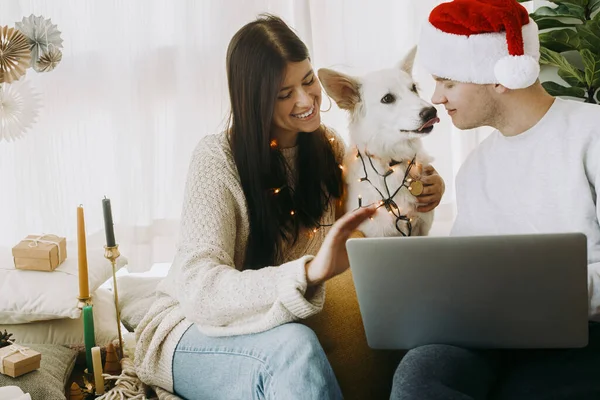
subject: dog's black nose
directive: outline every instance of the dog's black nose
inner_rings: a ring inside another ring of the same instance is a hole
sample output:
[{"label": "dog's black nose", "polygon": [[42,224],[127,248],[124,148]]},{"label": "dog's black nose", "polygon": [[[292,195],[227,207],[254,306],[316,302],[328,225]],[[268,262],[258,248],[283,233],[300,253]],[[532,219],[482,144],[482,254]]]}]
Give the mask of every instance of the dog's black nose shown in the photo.
[{"label": "dog's black nose", "polygon": [[428,107],[430,108],[425,108],[420,112],[419,116],[421,117],[422,121],[426,122],[437,117],[437,109],[434,107]]}]

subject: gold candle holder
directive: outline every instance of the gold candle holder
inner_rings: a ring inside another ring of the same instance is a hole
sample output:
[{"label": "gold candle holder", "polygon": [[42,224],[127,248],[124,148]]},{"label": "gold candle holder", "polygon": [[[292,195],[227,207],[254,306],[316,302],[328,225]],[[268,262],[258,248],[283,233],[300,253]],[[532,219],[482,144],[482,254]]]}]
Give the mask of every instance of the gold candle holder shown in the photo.
[{"label": "gold candle holder", "polygon": [[77,307],[81,310],[83,310],[83,307],[89,305],[93,305],[92,298],[91,296],[83,298],[78,296],[78,298],[77,296],[78,302]]},{"label": "gold candle holder", "polygon": [[104,256],[111,262],[112,267],[113,285],[115,306],[116,312],[117,326],[119,341],[119,356],[122,360],[123,356],[123,341],[121,331],[121,322],[118,295],[116,276],[116,260],[120,255],[118,244],[113,247],[109,247],[105,246],[105,252]]}]

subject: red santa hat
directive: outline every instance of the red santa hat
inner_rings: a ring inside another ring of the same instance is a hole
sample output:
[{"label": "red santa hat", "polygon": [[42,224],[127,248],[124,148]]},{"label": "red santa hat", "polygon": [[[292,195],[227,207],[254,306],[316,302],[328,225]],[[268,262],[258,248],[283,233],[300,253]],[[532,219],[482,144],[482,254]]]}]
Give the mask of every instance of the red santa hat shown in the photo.
[{"label": "red santa hat", "polygon": [[510,89],[517,89],[529,87],[537,80],[540,70],[538,61],[540,56],[539,49],[538,27],[534,21],[530,19],[527,10],[515,0],[455,0],[438,5],[430,14],[429,21],[424,24],[419,45],[419,57],[422,63],[430,73],[439,77],[462,82],[481,84],[499,83]]}]

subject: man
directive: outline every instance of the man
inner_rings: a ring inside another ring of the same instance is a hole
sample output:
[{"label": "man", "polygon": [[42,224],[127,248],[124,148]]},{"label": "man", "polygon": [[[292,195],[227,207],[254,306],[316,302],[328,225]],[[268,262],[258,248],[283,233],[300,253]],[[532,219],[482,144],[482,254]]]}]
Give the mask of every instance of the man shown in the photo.
[{"label": "man", "polygon": [[555,98],[546,93],[538,80],[539,41],[537,27],[524,8],[514,0],[455,0],[440,5],[433,10],[423,30],[419,46],[420,60],[437,81],[432,103],[445,106],[455,126],[463,130],[488,125],[497,128],[467,159],[456,177],[458,213],[452,235],[544,233],[578,231],[587,234],[590,330],[589,345],[582,349],[554,350],[495,350],[479,351],[444,345],[423,346],[409,351],[395,372],[392,399],[596,399],[600,399],[600,324],[592,321],[600,319],[600,208],[597,195],[600,184],[600,106]]}]

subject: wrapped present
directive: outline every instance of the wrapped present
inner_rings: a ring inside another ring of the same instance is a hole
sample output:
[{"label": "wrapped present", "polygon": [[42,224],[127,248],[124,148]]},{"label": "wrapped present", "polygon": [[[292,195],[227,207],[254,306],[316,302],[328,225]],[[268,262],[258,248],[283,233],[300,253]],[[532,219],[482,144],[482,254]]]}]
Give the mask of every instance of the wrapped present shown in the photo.
[{"label": "wrapped present", "polygon": [[47,271],[52,271],[60,265],[67,257],[66,244],[66,239],[55,235],[30,235],[13,247],[12,252],[16,269]]},{"label": "wrapped present", "polygon": [[38,352],[29,348],[14,343],[9,346],[0,349],[0,373],[16,378],[17,377],[40,368],[41,354]]}]

